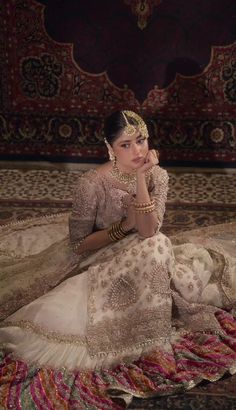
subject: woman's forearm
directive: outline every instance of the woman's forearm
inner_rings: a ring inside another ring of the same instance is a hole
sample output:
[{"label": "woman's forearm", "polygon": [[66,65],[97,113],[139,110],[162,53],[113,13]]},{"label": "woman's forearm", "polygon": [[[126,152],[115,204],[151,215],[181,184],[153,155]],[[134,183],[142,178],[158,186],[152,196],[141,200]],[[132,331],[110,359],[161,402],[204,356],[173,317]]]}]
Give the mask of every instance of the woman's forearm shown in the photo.
[{"label": "woman's forearm", "polygon": [[112,241],[108,233],[108,229],[104,229],[106,230],[102,230],[94,232],[87,236],[82,242],[79,246],[75,246],[74,249],[77,254],[81,254],[87,251],[90,251],[99,249],[111,243],[112,243]]},{"label": "woman's forearm", "polygon": [[[133,226],[129,226],[129,222],[127,218],[123,220],[106,229],[97,231],[92,233],[85,238],[81,243],[74,247],[77,254],[82,254],[83,252],[100,249],[117,240],[121,240],[127,235],[128,235],[130,230],[132,230]],[[114,225],[117,227],[114,230]],[[118,229],[117,226],[118,224]]]},{"label": "woman's forearm", "polygon": [[[136,228],[140,235],[146,237],[153,236],[156,230],[158,223],[156,212],[144,213],[142,213],[136,212],[135,216],[136,224]],[[137,174],[137,181],[136,198],[136,202],[137,204],[142,203],[147,203],[151,201],[150,196],[148,190],[144,173],[140,174]]]}]

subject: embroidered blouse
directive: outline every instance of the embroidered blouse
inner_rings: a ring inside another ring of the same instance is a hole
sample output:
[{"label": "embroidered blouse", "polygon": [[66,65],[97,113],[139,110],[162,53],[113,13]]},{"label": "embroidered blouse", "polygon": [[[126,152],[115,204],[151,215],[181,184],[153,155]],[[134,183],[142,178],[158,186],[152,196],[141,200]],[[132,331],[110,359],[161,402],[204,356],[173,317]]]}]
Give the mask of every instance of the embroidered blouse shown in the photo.
[{"label": "embroidered blouse", "polygon": [[[69,220],[70,241],[73,246],[78,246],[88,235],[97,230],[105,229],[115,222],[125,217],[126,215],[127,206],[135,193],[136,185],[129,186],[119,181],[109,172],[103,175],[94,169],[86,172],[80,177],[74,192],[73,207]],[[147,178],[148,188],[151,199],[155,200],[158,224],[157,233],[161,228],[164,215],[168,189],[168,175],[166,171],[159,166],[154,166]]]}]

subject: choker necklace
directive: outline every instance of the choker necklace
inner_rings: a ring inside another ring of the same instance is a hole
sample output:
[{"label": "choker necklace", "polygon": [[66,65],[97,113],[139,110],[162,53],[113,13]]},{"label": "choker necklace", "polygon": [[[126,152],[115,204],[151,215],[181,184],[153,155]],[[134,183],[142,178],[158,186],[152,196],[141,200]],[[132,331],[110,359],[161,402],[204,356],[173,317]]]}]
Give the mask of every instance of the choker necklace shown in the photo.
[{"label": "choker necklace", "polygon": [[112,174],[115,178],[121,182],[131,186],[135,184],[136,184],[136,171],[130,172],[132,173],[127,173],[120,171],[118,167],[117,166],[116,161],[113,162]]},{"label": "choker necklace", "polygon": [[[113,167],[111,171],[112,176],[116,178],[119,182],[126,184],[130,189],[135,189],[137,180],[136,171],[130,172],[132,173],[127,173],[123,172],[117,167],[116,160],[114,160],[113,163]],[[152,167],[145,172],[145,177],[148,178],[152,172]],[[148,182],[148,179],[145,180]]]}]

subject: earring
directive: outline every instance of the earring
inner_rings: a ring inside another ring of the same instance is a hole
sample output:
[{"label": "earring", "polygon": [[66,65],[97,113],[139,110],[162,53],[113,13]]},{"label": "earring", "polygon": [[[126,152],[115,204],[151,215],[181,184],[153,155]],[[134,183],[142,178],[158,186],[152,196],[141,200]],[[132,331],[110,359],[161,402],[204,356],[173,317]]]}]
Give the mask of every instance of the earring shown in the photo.
[{"label": "earring", "polygon": [[115,159],[115,156],[113,152],[108,149],[109,160],[112,161],[116,160]]},{"label": "earring", "polygon": [[115,156],[112,150],[110,145],[106,139],[105,137],[104,140],[104,141],[108,151],[109,160],[112,161],[116,160],[115,159]]}]

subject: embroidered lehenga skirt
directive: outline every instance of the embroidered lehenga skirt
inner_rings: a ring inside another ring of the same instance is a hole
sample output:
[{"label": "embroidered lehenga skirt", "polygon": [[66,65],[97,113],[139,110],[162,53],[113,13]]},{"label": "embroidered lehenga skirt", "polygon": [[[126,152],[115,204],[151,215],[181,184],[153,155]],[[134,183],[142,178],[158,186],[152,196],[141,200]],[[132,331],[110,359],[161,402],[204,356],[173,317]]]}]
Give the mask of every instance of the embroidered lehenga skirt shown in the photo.
[{"label": "embroidered lehenga skirt", "polygon": [[1,353],[0,376],[0,407],[4,409],[120,409],[129,404],[133,396],[146,398],[155,395],[171,394],[189,389],[202,380],[215,381],[227,372],[233,374],[236,370],[236,335],[235,304],[236,275],[235,224],[189,232],[169,239],[161,233],[146,239],[139,238],[137,234],[130,235],[123,240],[83,257],[76,256],[69,246],[67,222],[68,214],[52,217],[40,218],[30,222],[24,222],[11,227],[2,228],[0,249],[1,283],[1,325],[0,329]]}]

